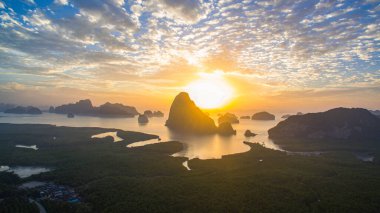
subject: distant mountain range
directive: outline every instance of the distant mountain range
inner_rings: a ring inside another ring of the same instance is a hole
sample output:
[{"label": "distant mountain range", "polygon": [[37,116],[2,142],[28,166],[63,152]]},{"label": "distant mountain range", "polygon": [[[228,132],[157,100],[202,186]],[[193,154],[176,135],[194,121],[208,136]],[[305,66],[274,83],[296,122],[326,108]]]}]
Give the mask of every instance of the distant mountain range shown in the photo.
[{"label": "distant mountain range", "polygon": [[[86,100],[81,100],[75,103],[71,103],[62,105],[55,107],[51,106],[47,111],[50,113],[65,114],[84,115],[104,117],[134,117],[139,114],[135,107],[131,106],[127,106],[119,103],[111,103],[107,102],[104,104],[97,107],[92,104],[91,100],[85,99]],[[30,106],[26,107],[5,103],[0,103],[0,112],[8,113],[27,114],[40,114],[43,112],[39,108]],[[160,111],[155,111],[147,110],[143,113],[148,117],[163,117],[164,113]]]},{"label": "distant mountain range", "polygon": [[50,108],[49,112],[52,112],[60,114],[66,114],[70,113],[82,115],[103,116],[116,116],[129,117],[133,117],[139,114],[136,109],[135,107],[130,106],[126,106],[122,104],[118,103],[113,104],[108,102],[98,107],[94,107],[92,104],[91,100],[87,99],[85,100],[81,100],[75,103],[72,103],[59,106],[54,108]]},{"label": "distant mountain range", "polygon": [[4,111],[4,113],[22,114],[42,114],[42,111],[39,109],[35,107],[30,106],[26,107],[18,106],[17,107],[11,108]]}]

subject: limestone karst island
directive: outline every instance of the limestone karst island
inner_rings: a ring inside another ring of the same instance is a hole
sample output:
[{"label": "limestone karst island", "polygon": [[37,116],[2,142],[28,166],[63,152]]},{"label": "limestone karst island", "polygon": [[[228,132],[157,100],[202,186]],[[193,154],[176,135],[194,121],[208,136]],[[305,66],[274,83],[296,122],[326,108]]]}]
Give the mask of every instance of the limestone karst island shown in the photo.
[{"label": "limestone karst island", "polygon": [[263,0],[50,0],[0,0],[0,213],[145,213],[261,212],[270,213],[341,212],[380,213],[380,4],[377,0],[352,1],[310,0],[301,1]]}]

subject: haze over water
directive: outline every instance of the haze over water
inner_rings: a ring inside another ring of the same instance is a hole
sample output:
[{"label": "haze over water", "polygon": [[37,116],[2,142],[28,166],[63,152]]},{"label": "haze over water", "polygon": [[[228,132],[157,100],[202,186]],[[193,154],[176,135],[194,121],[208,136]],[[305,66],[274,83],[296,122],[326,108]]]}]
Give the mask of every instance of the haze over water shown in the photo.
[{"label": "haze over water", "polygon": [[[217,134],[201,136],[188,135],[172,132],[164,125],[167,118],[163,117],[159,118],[156,117],[150,118],[149,124],[143,125],[138,124],[137,118],[103,118],[87,116],[77,116],[71,120],[64,115],[47,113],[40,115],[22,115],[8,114],[0,113],[0,123],[35,124],[50,124],[60,126],[83,127],[92,127],[113,128],[131,131],[135,131],[159,135],[162,142],[169,141],[181,141],[184,145],[184,149],[172,156],[180,157],[197,158],[203,159],[220,158],[224,155],[239,153],[248,151],[251,148],[243,143],[245,141],[261,143],[266,147],[274,149],[280,148],[268,138],[267,130],[276,125],[281,120],[280,114],[276,115],[276,121],[258,121],[247,119],[241,119],[239,124],[234,124],[233,128],[237,130],[237,134],[232,136],[222,136]],[[243,133],[248,129],[257,134],[256,137],[246,138]],[[158,141],[154,140],[145,143],[155,143]],[[215,121],[217,119],[213,117]]]}]

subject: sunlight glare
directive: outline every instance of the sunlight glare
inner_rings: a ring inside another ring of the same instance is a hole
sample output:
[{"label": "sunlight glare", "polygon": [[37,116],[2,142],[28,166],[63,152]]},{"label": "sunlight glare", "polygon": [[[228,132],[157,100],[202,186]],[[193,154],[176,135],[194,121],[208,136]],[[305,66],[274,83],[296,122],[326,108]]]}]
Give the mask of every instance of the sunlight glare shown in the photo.
[{"label": "sunlight glare", "polygon": [[231,86],[226,81],[222,76],[216,75],[210,75],[206,76],[201,76],[201,79],[191,82],[187,87],[186,85],[185,91],[188,92],[191,98],[196,104],[198,106],[204,109],[212,109],[219,108],[224,106],[231,101],[233,94],[233,90]]}]

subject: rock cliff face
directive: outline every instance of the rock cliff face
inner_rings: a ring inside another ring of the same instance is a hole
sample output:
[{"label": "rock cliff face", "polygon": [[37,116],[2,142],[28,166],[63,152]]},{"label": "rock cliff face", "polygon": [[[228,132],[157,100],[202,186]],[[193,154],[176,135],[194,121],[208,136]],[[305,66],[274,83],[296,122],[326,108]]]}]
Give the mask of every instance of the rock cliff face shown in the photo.
[{"label": "rock cliff face", "polygon": [[252,116],[252,120],[275,120],[275,116],[274,115],[267,112],[258,112],[260,113],[256,113]]},{"label": "rock cliff face", "polygon": [[347,109],[349,108],[335,108],[337,109],[332,109],[325,112],[317,113],[310,113],[302,115],[292,116],[285,120],[280,122],[278,125],[268,131],[270,138],[277,139],[286,139],[290,138],[307,139],[328,139],[349,140],[372,139],[380,139],[380,119],[365,109],[357,108]]},{"label": "rock cliff face", "polygon": [[166,122],[166,126],[171,129],[176,131],[199,134],[208,134],[217,132],[217,128],[213,120],[200,109],[196,106],[194,102],[189,97],[188,93],[180,92],[175,98],[171,106],[168,119]]},{"label": "rock cliff face", "polygon": [[30,106],[26,107],[18,106],[17,107],[5,110],[4,113],[22,114],[42,114],[42,111],[39,109],[35,107]]}]

